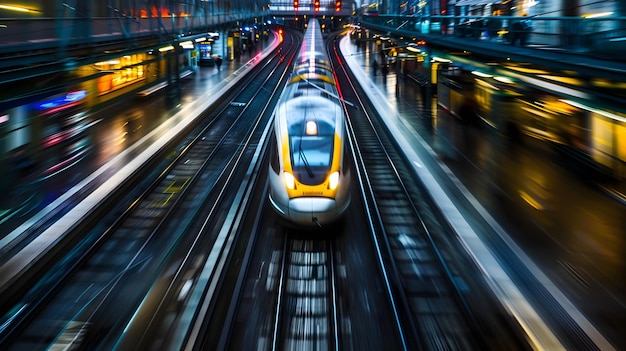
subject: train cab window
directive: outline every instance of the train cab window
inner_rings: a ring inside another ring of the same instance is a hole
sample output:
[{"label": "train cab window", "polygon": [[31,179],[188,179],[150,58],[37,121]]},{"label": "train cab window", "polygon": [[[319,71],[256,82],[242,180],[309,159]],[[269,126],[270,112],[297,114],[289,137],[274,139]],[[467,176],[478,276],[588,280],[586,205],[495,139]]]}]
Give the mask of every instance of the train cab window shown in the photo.
[{"label": "train cab window", "polygon": [[311,167],[329,167],[332,153],[332,138],[327,136],[304,136],[302,137],[296,137],[292,138],[292,147],[294,148],[293,155],[293,164],[297,167],[305,166],[305,162]]},{"label": "train cab window", "polygon": [[[324,181],[332,163],[333,150],[334,144],[334,126],[331,120],[322,118],[319,115],[318,118],[302,118],[297,123],[293,123],[289,128],[291,157],[295,177],[301,182],[309,185],[318,184]],[[313,133],[310,127],[312,121],[315,126]]]},{"label": "train cab window", "polygon": [[290,144],[291,148],[291,160],[296,178],[301,182],[309,185],[318,184],[325,180],[327,173],[331,166],[333,150],[333,135],[321,135],[311,136],[303,135],[301,136],[292,136]]}]

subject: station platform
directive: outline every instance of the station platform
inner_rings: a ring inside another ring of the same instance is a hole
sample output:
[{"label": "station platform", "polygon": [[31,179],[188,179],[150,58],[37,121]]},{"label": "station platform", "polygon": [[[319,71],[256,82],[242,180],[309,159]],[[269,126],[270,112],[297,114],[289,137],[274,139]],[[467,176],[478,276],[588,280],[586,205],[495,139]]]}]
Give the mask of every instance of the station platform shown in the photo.
[{"label": "station platform", "polygon": [[[605,317],[616,312],[598,308],[599,292],[611,287],[618,289],[602,296],[609,300],[619,297],[624,285],[621,276],[624,266],[612,258],[621,256],[619,243],[623,235],[622,223],[625,204],[602,190],[603,183],[590,185],[589,179],[578,173],[576,165],[569,164],[546,142],[528,136],[519,141],[500,137],[488,128],[464,123],[436,103],[436,99],[425,102],[420,86],[392,67],[386,75],[372,65],[380,57],[375,42],[358,44],[346,37],[340,41],[340,48],[348,64],[414,168],[415,172],[473,260],[479,265],[492,288],[540,349],[558,350],[563,348],[555,334],[522,293],[523,287],[518,288],[505,268],[513,258],[492,246],[494,241],[502,241],[531,275],[537,279],[574,322],[589,335],[600,349],[616,349],[602,333],[610,334],[613,340],[619,340],[619,332],[605,329]],[[590,295],[580,293],[580,287],[562,278],[573,273],[567,269],[584,272],[594,286]],[[598,237],[598,228],[602,228],[602,236]]]},{"label": "station platform", "polygon": [[125,163],[131,158],[136,165],[139,158],[149,158],[148,149],[153,150],[152,141],[157,140],[161,143],[168,130],[179,129],[185,124],[190,123],[198,114],[216,101],[258,62],[279,44],[277,38],[271,38],[267,41],[260,41],[255,50],[243,52],[239,60],[226,61],[219,69],[215,66],[199,66],[182,71],[180,83],[181,96],[180,103],[171,106],[166,103],[167,89],[162,85],[143,91],[135,96],[130,96],[103,108],[94,108],[95,112],[90,112],[86,119],[89,126],[86,137],[90,140],[89,152],[65,165],[57,171],[47,173],[36,171],[13,178],[8,188],[9,195],[0,198],[0,248],[43,218],[57,211],[61,205],[75,194],[92,191],[110,182],[107,178],[125,168],[130,167]]},{"label": "station platform", "polygon": [[[126,101],[106,107],[88,116],[90,122],[89,137],[93,146],[88,157],[56,174],[45,178],[24,177],[17,179],[11,187],[10,196],[3,196],[0,201],[0,252],[4,252],[13,247],[20,237],[29,233],[42,222],[54,222],[46,230],[23,247],[18,254],[23,258],[17,261],[6,256],[0,269],[4,272],[18,272],[25,269],[24,264],[37,258],[53,243],[60,239],[81,218],[87,215],[132,173],[159,151],[162,147],[196,119],[210,106],[223,97],[230,87],[236,84],[258,63],[280,45],[277,37],[272,37],[252,50],[245,52],[239,60],[225,61],[221,67],[199,67],[181,83],[181,102],[173,106],[166,105],[164,92],[147,97],[131,97]],[[3,274],[0,278],[0,286],[4,286],[14,275]]]}]

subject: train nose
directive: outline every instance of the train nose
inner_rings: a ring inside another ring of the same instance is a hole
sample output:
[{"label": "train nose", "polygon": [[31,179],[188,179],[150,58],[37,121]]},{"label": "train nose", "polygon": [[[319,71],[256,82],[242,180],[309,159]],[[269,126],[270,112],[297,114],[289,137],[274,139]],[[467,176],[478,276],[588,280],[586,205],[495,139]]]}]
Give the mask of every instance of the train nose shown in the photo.
[{"label": "train nose", "polygon": [[308,198],[300,198],[289,200],[289,216],[293,221],[303,225],[321,227],[323,223],[327,223],[335,219],[336,215],[335,216],[336,205],[335,200],[326,198],[319,198],[312,197]]}]

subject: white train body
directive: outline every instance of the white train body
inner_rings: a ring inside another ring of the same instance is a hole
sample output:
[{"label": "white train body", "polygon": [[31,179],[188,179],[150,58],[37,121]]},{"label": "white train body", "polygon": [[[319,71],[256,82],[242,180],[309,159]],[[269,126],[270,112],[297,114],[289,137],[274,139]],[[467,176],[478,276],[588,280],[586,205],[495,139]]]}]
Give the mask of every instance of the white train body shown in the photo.
[{"label": "white train body", "polygon": [[269,173],[270,183],[269,200],[276,212],[292,224],[304,226],[320,226],[339,220],[350,203],[349,183],[350,173],[343,158],[347,155],[347,144],[344,109],[339,99],[334,76],[326,52],[318,21],[314,19],[309,21],[300,52],[295,61],[292,76],[279,100],[274,116],[275,141],[271,148],[271,156]]}]

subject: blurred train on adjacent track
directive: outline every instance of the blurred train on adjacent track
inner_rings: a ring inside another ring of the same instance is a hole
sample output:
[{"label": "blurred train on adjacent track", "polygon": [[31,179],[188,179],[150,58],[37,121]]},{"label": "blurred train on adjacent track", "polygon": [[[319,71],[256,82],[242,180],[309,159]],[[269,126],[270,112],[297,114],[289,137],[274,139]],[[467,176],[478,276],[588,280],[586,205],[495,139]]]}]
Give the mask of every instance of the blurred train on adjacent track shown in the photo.
[{"label": "blurred train on adjacent track", "polygon": [[307,227],[320,227],[340,220],[350,202],[349,186],[351,179],[350,171],[347,166],[348,144],[345,121],[345,109],[339,97],[334,74],[328,58],[319,22],[315,19],[310,19],[305,33],[302,46],[295,59],[292,75],[281,96],[274,114],[274,139],[270,147],[269,183],[270,187],[269,200],[276,212],[291,225]]}]

